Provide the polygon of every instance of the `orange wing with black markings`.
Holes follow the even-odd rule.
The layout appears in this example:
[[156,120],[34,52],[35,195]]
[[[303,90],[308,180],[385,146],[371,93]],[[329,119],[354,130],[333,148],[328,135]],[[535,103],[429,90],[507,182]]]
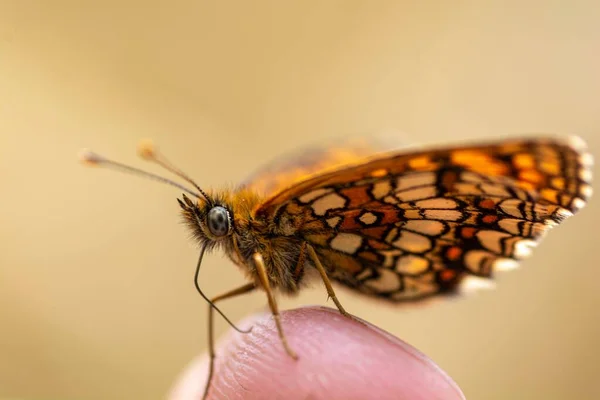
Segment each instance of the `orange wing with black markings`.
[[269,220],[278,232],[303,238],[315,248],[331,277],[344,284],[365,293],[397,301],[412,300],[444,292],[452,292],[466,276],[491,277],[494,268],[511,265],[526,256],[550,228],[576,212],[584,205],[591,194],[591,158],[578,137],[565,140],[543,138],[527,140],[512,140],[476,145],[386,154],[339,169],[315,175],[280,191],[258,206],[255,215]]
[[383,138],[371,140],[367,140],[363,138],[355,138],[339,141],[334,144],[317,146],[303,149],[293,154],[287,154],[267,164],[252,175],[242,183],[242,187],[252,190],[262,195],[269,195],[284,190],[293,185],[307,180],[318,174],[337,170],[345,166],[362,162],[374,154],[383,151],[391,145],[390,141]]

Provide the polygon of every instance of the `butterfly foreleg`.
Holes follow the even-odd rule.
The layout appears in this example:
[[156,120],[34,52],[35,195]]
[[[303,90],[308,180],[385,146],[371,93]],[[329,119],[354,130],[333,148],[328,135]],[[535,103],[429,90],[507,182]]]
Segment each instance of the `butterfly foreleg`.
[[325,269],[321,263],[317,254],[313,247],[309,244],[305,242],[306,243],[309,256],[320,274],[322,279],[324,283],[329,297],[333,300],[337,307],[340,313],[345,316],[350,317],[350,314],[346,312],[343,306],[342,306],[335,293],[333,287]]
[[208,376],[203,396],[202,398],[206,400],[212,379],[214,370],[215,353],[214,344],[214,304],[219,301],[241,295],[248,293],[256,289],[255,283],[249,283],[242,286],[212,298],[209,304],[208,329],[209,349],[209,369]]
[[290,347],[284,334],[280,318],[278,307],[272,290],[269,281],[263,257],[260,253],[254,253],[253,258],[260,283],[261,283],[267,295],[269,307],[273,315],[276,326],[281,342],[289,356],[294,359],[298,358],[297,354]]
[[305,261],[306,261],[307,242],[303,241],[300,247],[300,250],[298,258],[296,265],[296,267],[294,270],[294,278],[295,278],[297,282],[301,276],[304,270]]

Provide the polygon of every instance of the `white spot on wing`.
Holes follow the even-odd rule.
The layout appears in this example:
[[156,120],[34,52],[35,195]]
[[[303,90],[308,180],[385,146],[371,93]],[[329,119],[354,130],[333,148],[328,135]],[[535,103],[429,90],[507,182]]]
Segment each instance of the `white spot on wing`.
[[482,190],[475,184],[471,183],[456,183],[455,186],[455,190],[461,195],[478,195],[482,194]]
[[480,175],[469,171],[464,171],[466,172],[462,172],[460,176],[462,181],[473,183],[480,183],[484,181]]
[[323,195],[332,191],[332,189],[328,188],[321,188],[312,191],[303,195],[298,198],[299,201],[303,203],[308,203],[317,198]]
[[511,197],[510,193],[507,191],[504,185],[493,184],[487,183],[485,183],[480,185],[481,188],[483,192],[487,194],[492,196],[503,197]]
[[482,250],[471,250],[466,253],[464,257],[464,261],[466,268],[474,273],[480,273],[482,267],[484,267],[488,260],[493,257],[489,252]]
[[507,233],[490,230],[481,230],[476,233],[477,238],[483,247],[492,251],[498,254],[502,254],[502,239],[511,237],[511,235]]
[[378,220],[377,219],[376,215],[370,212],[367,212],[359,217],[359,220],[363,223],[369,225],[374,223]]
[[337,216],[330,218],[326,220],[327,224],[332,228],[335,228],[339,222],[340,222],[341,218],[340,216]]
[[429,198],[433,197],[437,195],[437,190],[435,186],[429,186],[425,187],[419,187],[419,188],[402,191],[396,193],[396,197],[401,201],[405,202],[412,201]]
[[375,290],[377,292],[389,292],[394,291],[399,289],[400,285],[400,280],[397,274],[391,270],[387,269],[379,269],[380,276],[376,278],[365,281],[365,285],[371,289]]
[[410,220],[405,222],[402,228],[417,232],[423,234],[431,236],[436,236],[441,234],[444,230],[445,226],[442,222],[438,221],[424,220],[416,219],[418,220]]
[[507,214],[518,218],[522,218],[524,217],[522,213],[519,209],[518,207],[522,204],[522,201],[517,199],[510,199],[508,200],[502,201],[499,206],[502,211]]
[[436,236],[440,235],[444,232],[445,226],[443,222],[437,221],[432,221],[424,219],[416,219],[414,220],[406,221],[402,227],[402,229],[406,229],[429,236]]
[[479,291],[484,290],[488,290],[496,288],[494,282],[489,279],[473,276],[465,276],[461,282],[459,289],[461,293],[468,294]]
[[425,218],[433,220],[456,221],[463,217],[463,213],[459,211],[455,210],[427,210],[424,212]]
[[385,180],[383,181],[379,181],[374,184],[371,192],[374,198],[379,200],[389,194],[391,190],[391,185],[389,180]]
[[419,256],[413,255],[407,255],[398,258],[395,269],[399,273],[415,275],[420,274],[426,270],[429,265],[428,261],[424,258]]
[[538,240],[545,236],[548,231],[551,227],[556,225],[556,221],[549,220],[545,222],[547,223],[542,223],[538,222],[532,223],[531,230],[531,236],[532,236],[538,239]]
[[520,240],[514,244],[514,257],[517,258],[524,258],[530,256],[534,247],[536,247],[538,243],[532,240]]
[[434,293],[438,290],[437,285],[433,279],[429,276],[425,276],[413,277],[408,276],[404,278],[404,287],[402,291],[393,294],[391,297],[396,300],[401,300],[418,296],[426,295]]
[[587,149],[587,145],[586,143],[581,137],[573,135],[571,135],[567,137],[567,143],[575,150],[579,152],[583,152]]
[[580,169],[578,175],[581,180],[585,182],[591,182],[592,178],[592,174],[591,170],[585,168],[581,168],[583,169]]
[[517,269],[519,265],[518,262],[512,259],[506,258],[501,258],[497,260],[496,260],[493,265],[495,270],[498,271],[511,271]]
[[586,203],[585,202],[585,201],[579,198],[574,198],[572,201],[572,206],[575,211],[577,211],[584,207]]
[[454,209],[458,207],[458,203],[452,199],[442,198],[431,198],[433,199],[422,200],[415,203],[416,207],[423,209]]
[[580,187],[579,192],[580,195],[586,198],[588,198],[592,196],[593,192],[593,190],[591,186],[586,184],[582,184]]
[[519,224],[524,220],[508,218],[503,218],[505,219],[501,219],[498,223],[501,228],[506,231],[514,235],[521,235],[521,229],[519,228]]
[[433,172],[427,172],[423,173],[416,173],[408,174],[400,176],[397,180],[396,189],[399,191],[420,186],[431,185],[435,184],[436,177]]
[[579,162],[585,167],[589,167],[587,168],[594,166],[594,157],[589,153],[583,153],[583,154],[579,156]]
[[361,236],[349,233],[339,233],[331,240],[330,245],[333,249],[349,254],[355,254],[360,247],[362,243],[363,239]]
[[431,240],[426,237],[422,235],[407,231],[401,231],[398,239],[392,243],[394,246],[406,251],[417,253],[421,253],[426,251],[430,249],[432,245]]
[[[568,210],[560,208],[557,211],[558,216],[559,220],[563,220],[572,216],[574,216],[572,212]],[[549,220],[545,221],[545,223],[549,226],[556,226],[557,224],[556,222]]]
[[394,196],[388,195],[382,200],[386,203],[390,204],[394,204],[394,205],[399,203],[398,198],[397,200]]
[[334,192],[318,199],[312,205],[315,214],[320,216],[325,215],[327,211],[335,209],[343,208],[346,203],[346,201],[343,197],[338,194]]
[[589,153],[585,153],[581,155],[579,159],[580,163],[585,167],[592,167],[594,163],[593,156]]

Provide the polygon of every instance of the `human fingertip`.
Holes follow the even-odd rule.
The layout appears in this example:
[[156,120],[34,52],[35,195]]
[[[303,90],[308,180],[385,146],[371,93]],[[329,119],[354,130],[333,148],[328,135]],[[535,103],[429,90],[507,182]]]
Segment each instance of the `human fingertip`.
[[[274,398],[297,399],[362,399],[366,398],[391,399],[465,399],[459,387],[441,368],[425,355],[394,336],[364,321],[343,316],[335,310],[322,307],[306,307],[283,312],[281,316],[284,332],[292,349],[300,355],[296,362],[284,350],[278,335],[273,318],[269,315],[258,315],[243,323],[253,325],[252,333],[244,335],[232,333],[220,344],[217,354],[215,373],[209,393],[209,399],[255,399]],[[170,400],[200,399],[203,391],[208,369],[208,357],[196,359],[181,378]]]

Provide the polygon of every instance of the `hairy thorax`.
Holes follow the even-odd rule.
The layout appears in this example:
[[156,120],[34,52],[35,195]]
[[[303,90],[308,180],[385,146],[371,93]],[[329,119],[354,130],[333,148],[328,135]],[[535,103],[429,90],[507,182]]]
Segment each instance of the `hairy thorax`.
[[299,290],[299,284],[304,276],[306,260],[301,257],[302,239],[292,231],[288,231],[282,236],[281,227],[274,220],[254,215],[255,207],[263,199],[253,191],[240,190],[233,192],[226,191],[216,195],[218,199],[229,206],[233,214],[233,234],[226,241],[224,249],[229,258],[244,271],[247,276],[258,284],[258,278],[252,255],[257,252],[261,254],[264,260],[271,286],[284,293],[293,294]]

